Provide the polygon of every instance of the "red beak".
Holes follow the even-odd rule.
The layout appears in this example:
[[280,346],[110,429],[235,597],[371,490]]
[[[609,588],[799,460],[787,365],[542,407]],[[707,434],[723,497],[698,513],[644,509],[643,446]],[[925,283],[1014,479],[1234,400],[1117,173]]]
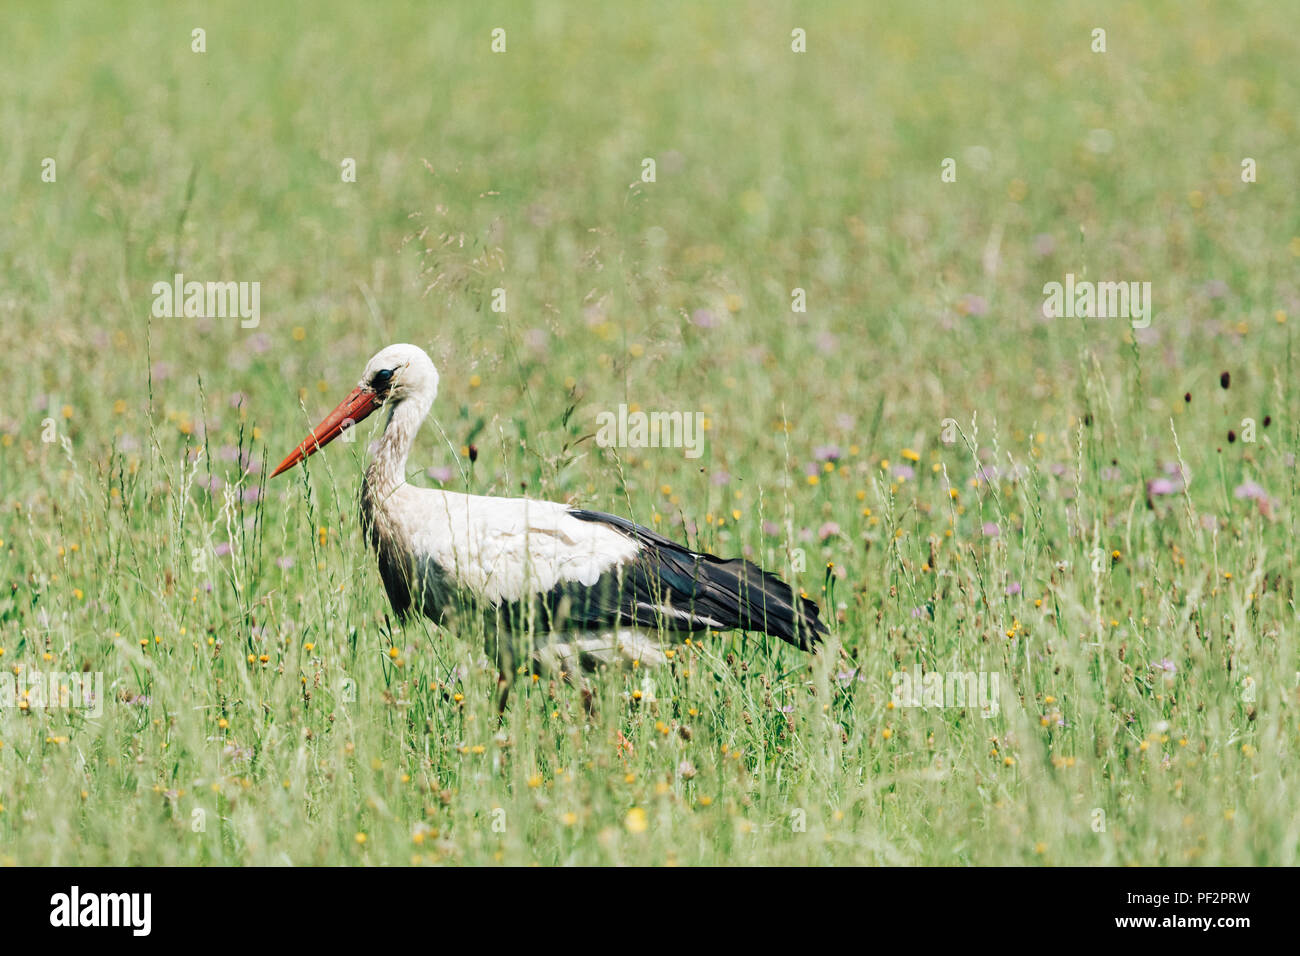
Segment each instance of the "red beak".
[[275,477],[311,455],[372,413],[382,405],[382,401],[373,390],[357,387],[346,397],[272,473],[270,477]]

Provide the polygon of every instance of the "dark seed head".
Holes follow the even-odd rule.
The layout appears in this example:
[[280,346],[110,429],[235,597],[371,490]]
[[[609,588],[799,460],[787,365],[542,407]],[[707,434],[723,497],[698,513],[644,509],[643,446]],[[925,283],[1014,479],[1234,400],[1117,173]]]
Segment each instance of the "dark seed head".
[[1263,419],[1263,426],[1267,428],[1271,423],[1271,416],[1266,415]]
[[1083,419],[1083,424],[1087,427],[1091,427],[1093,419],[1091,413],[1086,413]]
[[1184,396],[1184,400],[1186,403],[1190,403],[1192,397],[1190,392],[1186,392]]
[[471,444],[468,450],[471,463],[476,462],[478,455],[478,451],[476,445]]
[[1220,380],[1221,387],[1226,390],[1230,387],[1230,374],[1227,370],[1221,373]]
[[1235,442],[1236,438],[1236,434],[1234,430],[1229,430],[1227,436],[1228,441],[1230,444]]

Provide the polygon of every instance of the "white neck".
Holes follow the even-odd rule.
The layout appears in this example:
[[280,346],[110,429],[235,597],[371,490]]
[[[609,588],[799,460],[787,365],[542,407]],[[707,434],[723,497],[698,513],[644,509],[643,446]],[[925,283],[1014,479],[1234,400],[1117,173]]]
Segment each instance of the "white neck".
[[411,395],[391,406],[385,428],[372,461],[367,469],[365,482],[367,489],[381,498],[385,497],[405,482],[407,460],[413,440],[429,410],[432,402],[420,395]]

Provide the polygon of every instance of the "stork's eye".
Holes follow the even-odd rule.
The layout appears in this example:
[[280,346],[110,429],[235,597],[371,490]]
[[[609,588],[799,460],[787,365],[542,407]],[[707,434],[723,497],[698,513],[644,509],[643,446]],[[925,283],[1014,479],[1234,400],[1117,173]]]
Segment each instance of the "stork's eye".
[[371,382],[372,387],[378,390],[386,388],[389,384],[395,371],[394,369],[384,369],[375,373]]

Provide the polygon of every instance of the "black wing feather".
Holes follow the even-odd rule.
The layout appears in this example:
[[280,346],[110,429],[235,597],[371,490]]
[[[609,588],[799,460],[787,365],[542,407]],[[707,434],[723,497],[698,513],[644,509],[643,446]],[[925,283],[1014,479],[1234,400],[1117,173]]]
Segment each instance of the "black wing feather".
[[638,542],[642,549],[632,562],[606,573],[592,588],[562,583],[540,599],[552,626],[591,628],[618,625],[660,628],[681,631],[742,629],[770,634],[805,650],[812,650],[827,632],[815,601],[801,596],[796,600],[791,588],[775,576],[742,559],[725,559],[694,551],[621,517],[575,508],[568,513],[581,520],[605,523]]

